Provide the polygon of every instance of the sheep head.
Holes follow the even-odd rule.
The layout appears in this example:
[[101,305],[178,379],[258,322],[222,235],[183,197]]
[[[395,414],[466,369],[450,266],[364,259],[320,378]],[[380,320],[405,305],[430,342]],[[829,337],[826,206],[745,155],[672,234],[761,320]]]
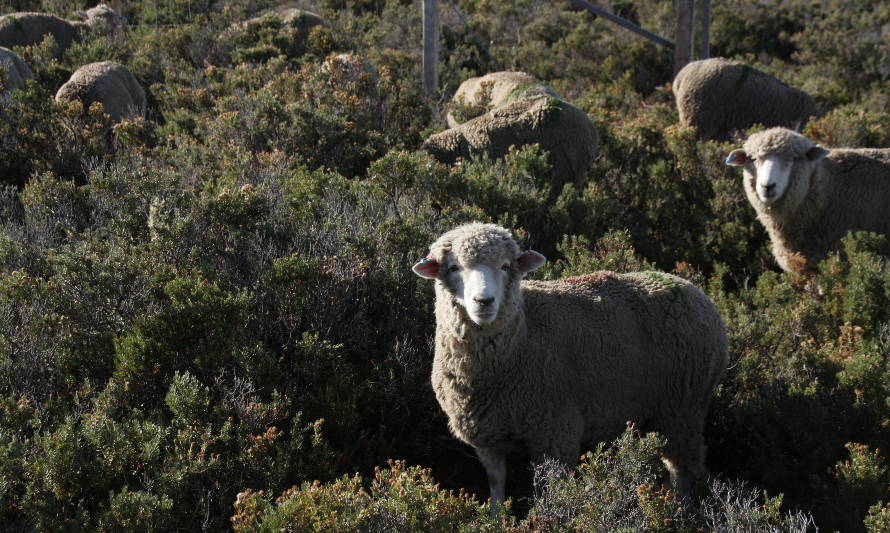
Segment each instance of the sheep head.
[[85,11],[77,11],[77,14],[91,30],[95,30],[102,31],[110,35],[115,33],[117,29],[123,26],[126,21],[126,17],[118,15],[113,9],[105,4],[100,4]]
[[520,252],[517,244],[507,229],[491,224],[472,223],[454,229],[446,233],[431,246],[429,255],[414,265],[412,269],[420,277],[437,280],[437,293],[443,292],[453,298],[458,305],[462,307],[471,321],[480,326],[488,325],[495,321],[509,290],[518,290],[518,283],[525,275],[539,267],[546,261],[543,255],[532,250]]
[[743,149],[733,150],[726,159],[726,165],[745,167],[745,187],[753,202],[755,197],[763,206],[770,206],[783,199],[789,189],[800,189],[803,193],[809,186],[809,179],[812,173],[811,165],[826,155],[828,151],[810,141],[801,134],[782,128],[774,128],[752,135],[747,141]]

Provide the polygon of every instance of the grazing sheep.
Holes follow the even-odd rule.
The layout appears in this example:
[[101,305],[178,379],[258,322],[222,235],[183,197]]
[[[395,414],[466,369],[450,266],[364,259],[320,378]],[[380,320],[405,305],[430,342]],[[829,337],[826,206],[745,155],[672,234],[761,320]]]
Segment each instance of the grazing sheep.
[[551,96],[542,96],[533,98],[526,98],[503,105],[458,126],[430,136],[421,147],[442,163],[453,164],[459,159],[486,155],[492,158],[503,157],[512,146],[519,147],[537,143],[548,153],[557,193],[565,182],[572,182],[580,186],[597,151],[599,140],[597,129],[584,112],[564,101]]
[[144,91],[133,75],[126,67],[111,61],[104,61],[81,66],[58,91],[55,97],[57,101],[68,100],[80,100],[86,109],[93,102],[101,103],[111,122],[116,123],[122,120],[145,115],[146,100]]
[[313,27],[325,25],[324,20],[317,14],[299,9],[293,8],[282,8],[274,11],[282,20],[284,24],[299,31],[301,35],[306,35]]
[[560,97],[555,91],[529,74],[522,72],[505,71],[491,73],[484,76],[471,78],[465,81],[460,85],[452,99],[451,109],[446,116],[449,127],[453,128],[492,109],[520,99],[544,96]]
[[678,73],[672,84],[681,123],[695,129],[700,140],[730,140],[732,136],[758,123],[769,127],[778,126],[801,129],[810,118],[819,114],[810,97],[804,92],[786,85],[768,74],[744,64],[722,58],[712,58],[689,63]]
[[13,13],[0,17],[0,46],[10,47],[17,46],[30,46],[41,43],[47,35],[52,34],[62,53],[74,42],[80,42],[87,32],[96,31],[112,34],[126,21],[125,17],[118,16],[111,8],[104,4],[100,4],[84,12],[80,10],[76,13],[85,20],[81,21],[71,21],[52,15],[43,13],[23,12]]
[[7,48],[0,46],[0,95],[5,95],[7,91],[24,87],[26,79],[33,79],[33,74],[25,63],[13,52]]
[[493,515],[505,497],[506,453],[517,449],[539,460],[549,456],[568,466],[575,465],[583,447],[620,435],[628,421],[635,421],[642,430],[660,432],[669,441],[663,455],[676,491],[688,498],[695,479],[704,471],[703,423],[710,399],[728,360],[728,343],[722,318],[711,301],[689,282],[668,274],[649,272],[622,274],[605,271],[554,281],[519,281],[546,261],[535,251],[521,251],[509,231],[493,224],[471,223],[448,231],[431,245],[429,255],[412,268],[421,277],[435,279],[436,328],[432,383],[437,398],[449,420],[449,428],[458,438],[474,447],[490,481]]
[[276,17],[282,20],[284,25],[298,31],[301,37],[305,37],[311,29],[317,26],[324,26],[325,22],[320,16],[314,13],[295,8],[283,7],[272,10],[263,15],[245,21],[232,24],[229,29],[229,32],[238,33],[245,30],[249,24],[257,23],[268,17]]
[[830,252],[839,250],[842,237],[851,230],[870,231],[890,236],[890,149],[825,149],[814,144],[803,135],[784,128],[774,128],[751,135],[742,148],[731,152],[725,162],[730,165],[744,167],[744,186],[748,199],[755,208],[758,218],[770,234],[774,256],[783,270],[804,273],[815,271],[819,261],[825,259]]

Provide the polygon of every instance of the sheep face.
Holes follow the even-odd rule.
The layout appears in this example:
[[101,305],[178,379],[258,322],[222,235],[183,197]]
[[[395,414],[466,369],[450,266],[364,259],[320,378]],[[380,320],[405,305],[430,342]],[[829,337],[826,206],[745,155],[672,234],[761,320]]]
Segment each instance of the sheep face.
[[[809,188],[814,169],[814,164],[827,154],[826,150],[810,143],[805,137],[795,133],[793,139],[787,130],[775,129],[764,133],[778,132],[772,138],[768,137],[757,142],[751,143],[757,136],[752,136],[745,148],[732,151],[725,161],[728,165],[745,167],[744,185],[750,201],[755,205],[759,204],[768,208],[778,204],[793,204],[802,200]],[[778,140],[774,140],[780,134],[794,141],[780,144]],[[771,150],[760,149],[766,143]]]
[[456,262],[452,263],[446,270],[442,283],[446,287],[465,310],[470,320],[478,325],[486,325],[494,321],[497,316],[506,288],[512,277],[512,262],[505,258],[499,267],[481,264],[463,266]]
[[764,204],[769,205],[782,197],[787,189],[790,182],[791,172],[794,162],[785,159],[772,153],[754,162],[756,173],[752,174],[753,182],[749,186]]
[[[465,312],[470,321],[480,326],[491,324],[497,319],[502,305],[510,291],[518,291],[519,281],[528,273],[542,265],[546,260],[540,253],[530,250],[520,253],[517,245],[507,230],[493,225],[476,224],[460,227],[446,234],[432,245],[430,254],[411,269],[419,276],[429,279],[436,279],[437,293],[452,298]],[[476,231],[467,231],[470,226]]]
[[86,25],[92,30],[96,30],[103,31],[109,34],[114,34],[126,21],[126,17],[122,16],[116,14],[113,9],[104,4],[100,4],[86,11],[78,11],[77,15],[81,17]]

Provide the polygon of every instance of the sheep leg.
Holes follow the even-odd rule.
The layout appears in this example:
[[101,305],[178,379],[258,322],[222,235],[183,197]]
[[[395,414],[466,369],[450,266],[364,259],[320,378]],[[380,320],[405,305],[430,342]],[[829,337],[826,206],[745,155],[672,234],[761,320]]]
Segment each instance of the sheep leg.
[[664,452],[663,462],[667,468],[671,478],[671,483],[675,492],[682,502],[687,506],[692,504],[694,500],[694,486],[697,480],[703,475],[705,470],[704,466],[705,448],[700,430],[692,436],[684,439],[675,437],[673,440],[668,436],[668,445]]
[[505,499],[505,486],[507,469],[506,456],[504,453],[488,448],[476,448],[477,455],[485,469],[489,483],[491,504],[490,505],[490,513],[493,518],[497,518],[502,504]]

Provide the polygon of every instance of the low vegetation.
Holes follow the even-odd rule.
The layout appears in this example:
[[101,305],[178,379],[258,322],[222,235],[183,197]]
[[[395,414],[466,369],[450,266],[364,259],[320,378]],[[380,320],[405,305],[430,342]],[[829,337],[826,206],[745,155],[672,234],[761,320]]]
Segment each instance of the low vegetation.
[[[403,0],[318,0],[299,3],[328,22],[303,33],[269,17],[247,25],[242,34],[225,30],[272,7],[270,0],[231,1],[122,1],[128,25],[118,36],[92,35],[59,55],[54,40],[15,49],[36,77],[0,105],[0,517],[9,531],[411,531],[808,531],[890,531],[890,266],[881,254],[883,236],[851,232],[844,241],[844,253],[822,261],[813,280],[781,272],[770,255],[768,238],[742,192],[741,172],[722,163],[735,143],[702,142],[679,124],[669,88],[672,66],[668,53],[565,2],[470,0],[441,1],[443,51],[440,93],[427,100],[420,89],[420,3]],[[691,279],[715,300],[728,326],[731,359],[706,423],[710,480],[699,489],[700,501],[685,510],[664,485],[667,476],[658,459],[662,438],[629,430],[614,442],[589,451],[573,477],[514,457],[507,490],[514,500],[499,523],[488,519],[484,473],[469,449],[450,436],[430,386],[433,290],[409,269],[443,230],[470,220],[498,222],[550,260],[535,276],[551,278],[599,270],[661,269]],[[806,126],[807,136],[828,146],[890,147],[889,5],[868,1],[792,2],[714,2],[713,54],[738,58],[810,93],[824,114]],[[588,115],[601,133],[599,152],[582,185],[552,186],[546,154],[532,146],[502,157],[444,166],[417,150],[428,135],[444,129],[445,103],[463,79],[509,68],[530,72]],[[81,65],[108,59],[129,67],[146,91],[148,115],[106,128],[101,108],[54,102],[55,91]],[[662,35],[672,35],[674,1],[600,2]],[[50,11],[68,18],[91,1],[11,0],[5,10]],[[330,55],[349,52],[358,58],[327,62]]]

